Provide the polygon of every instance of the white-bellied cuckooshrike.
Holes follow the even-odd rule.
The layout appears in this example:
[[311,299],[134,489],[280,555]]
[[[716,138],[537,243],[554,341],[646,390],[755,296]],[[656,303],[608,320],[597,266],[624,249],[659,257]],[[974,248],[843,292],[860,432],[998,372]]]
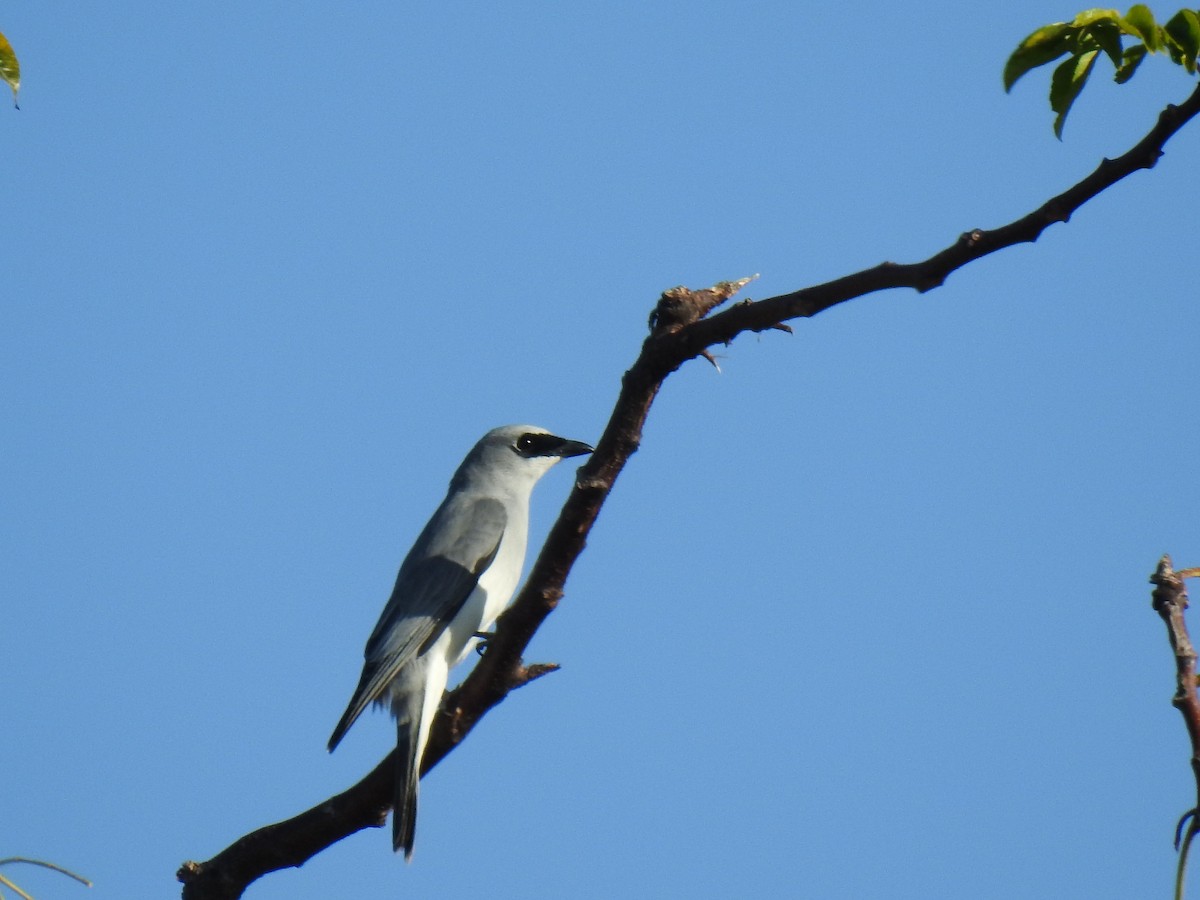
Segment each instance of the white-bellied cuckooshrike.
[[449,492],[402,562],[392,594],[366,645],[364,666],[358,687],[327,745],[331,752],[370,702],[389,706],[397,724],[396,774],[393,817],[393,849],[412,856],[421,761],[433,720],[447,683],[449,670],[466,658],[480,633],[490,629],[518,586],[526,549],[530,495],[535,484],[558,460],[590,453],[594,448],[584,443],[557,437],[536,426],[512,425],[491,430],[473,447],[450,481]]

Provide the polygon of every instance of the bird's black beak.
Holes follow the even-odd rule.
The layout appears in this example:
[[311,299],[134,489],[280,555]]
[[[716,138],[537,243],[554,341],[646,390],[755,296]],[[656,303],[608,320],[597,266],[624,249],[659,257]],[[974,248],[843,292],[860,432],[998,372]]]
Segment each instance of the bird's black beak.
[[595,448],[584,442],[562,439],[562,444],[557,450],[557,455],[563,458],[568,458],[593,453]]

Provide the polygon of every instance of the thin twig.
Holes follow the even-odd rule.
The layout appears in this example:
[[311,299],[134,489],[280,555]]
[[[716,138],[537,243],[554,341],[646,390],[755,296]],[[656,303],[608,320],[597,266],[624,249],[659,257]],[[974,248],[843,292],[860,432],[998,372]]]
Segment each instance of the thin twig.
[[[89,888],[93,886],[92,882],[84,877],[66,868],[52,862],[19,856],[0,858],[0,867],[11,864],[17,864],[22,863],[45,868],[67,876],[79,882]],[[29,896],[8,878],[0,874],[0,881],[25,898]]]

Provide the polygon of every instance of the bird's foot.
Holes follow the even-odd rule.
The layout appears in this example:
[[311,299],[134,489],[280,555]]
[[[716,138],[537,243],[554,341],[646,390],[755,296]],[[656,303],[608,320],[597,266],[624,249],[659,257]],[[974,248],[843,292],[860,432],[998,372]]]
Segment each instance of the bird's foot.
[[489,640],[495,636],[495,632],[486,632],[480,631],[474,633],[473,637],[481,639],[475,648],[476,652],[481,656],[486,652]]

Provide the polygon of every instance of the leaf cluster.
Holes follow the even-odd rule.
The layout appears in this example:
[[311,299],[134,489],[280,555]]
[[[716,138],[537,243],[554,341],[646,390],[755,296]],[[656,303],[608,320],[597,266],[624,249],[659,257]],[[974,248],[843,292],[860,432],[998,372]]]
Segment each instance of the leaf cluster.
[[1039,28],[1023,40],[1009,58],[1004,68],[1004,85],[1007,92],[1027,72],[1065,56],[1065,60],[1056,67],[1051,77],[1050,106],[1055,113],[1054,132],[1060,139],[1068,112],[1085,85],[1101,52],[1111,60],[1115,68],[1115,81],[1122,84],[1130,79],[1148,54],[1165,53],[1175,64],[1183,66],[1189,74],[1196,75],[1200,45],[1200,13],[1189,9],[1180,10],[1164,24],[1157,23],[1149,7],[1137,3],[1123,16],[1113,9],[1094,9],[1081,12],[1069,23],[1053,23]]

